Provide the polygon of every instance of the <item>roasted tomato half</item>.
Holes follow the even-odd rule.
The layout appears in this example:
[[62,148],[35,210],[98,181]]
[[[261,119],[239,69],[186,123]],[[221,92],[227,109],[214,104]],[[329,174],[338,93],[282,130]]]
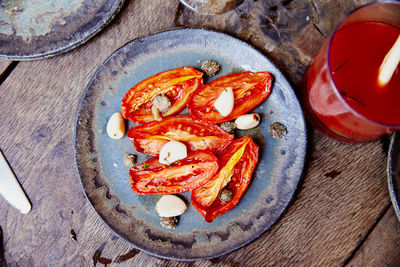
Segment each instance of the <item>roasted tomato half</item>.
[[152,194],[174,194],[183,192],[193,190],[203,185],[214,176],[218,169],[218,159],[210,151],[195,151],[193,152],[189,152],[186,158],[175,162],[169,166],[159,163],[158,158],[152,158],[130,169],[130,180],[133,191],[141,195]]
[[208,222],[212,222],[217,216],[225,213],[231,209],[237,204],[247,188],[252,177],[253,172],[258,161],[258,147],[253,141],[251,137],[245,136],[245,137],[235,140],[223,151],[219,157],[219,169],[216,175],[204,185],[193,191],[191,197],[191,201],[193,205],[204,218]]
[[170,108],[166,112],[161,114],[162,118],[176,114],[184,108],[188,101],[190,96],[199,86],[203,84],[202,73],[191,67],[183,67],[177,69],[161,72],[142,81],[131,88],[125,95],[121,104],[121,111],[124,118],[139,124],[154,121],[154,117],[152,111],[153,99],[158,95],[164,95],[168,97],[171,103]]
[[233,135],[226,132],[218,126],[213,124],[195,121],[189,115],[179,115],[167,118],[166,118],[159,122],[152,122],[139,126],[131,128],[127,133],[127,135],[132,141],[135,147],[138,152],[145,153],[157,157],[165,144],[172,140],[183,142],[187,147],[189,151],[200,150],[208,150],[214,153],[218,153],[231,143],[234,137]]
[[[254,108],[267,98],[270,93],[273,79],[271,75],[267,72],[259,72],[255,73],[249,72],[243,72],[229,75],[218,78],[210,83],[200,87],[194,92],[192,97],[188,104],[188,108],[191,115],[194,119],[212,123],[220,123],[232,120],[244,114]],[[228,115],[224,117],[213,107],[216,100],[226,87],[231,87],[234,95],[234,104],[232,112]]]

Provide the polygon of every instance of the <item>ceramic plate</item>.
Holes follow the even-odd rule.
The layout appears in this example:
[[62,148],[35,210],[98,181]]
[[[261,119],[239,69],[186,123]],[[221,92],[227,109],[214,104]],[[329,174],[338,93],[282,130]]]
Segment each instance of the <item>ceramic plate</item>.
[[392,135],[389,151],[387,168],[388,178],[388,187],[392,203],[397,217],[400,222],[400,207],[399,203],[400,199],[400,132],[397,132]]
[[0,2],[0,57],[16,60],[25,60],[42,58],[56,55],[67,51],[83,43],[100,31],[115,15],[119,10],[125,0],[59,0],[55,1],[45,0],[6,0]]
[[[265,232],[281,215],[289,203],[295,191],[303,169],[306,145],[305,121],[298,101],[290,85],[281,73],[267,58],[247,44],[224,34],[198,29],[181,29],[159,33],[130,42],[111,55],[98,70],[90,81],[82,98],[77,114],[75,138],[75,153],[78,172],[85,194],[95,210],[103,220],[114,232],[137,248],[153,255],[176,260],[191,260],[211,258],[225,254],[247,244]],[[211,223],[206,223],[201,216],[190,203],[190,191],[179,195],[188,203],[188,209],[181,217],[177,229],[169,230],[160,226],[160,219],[155,210],[155,205],[160,195],[141,196],[134,193],[130,187],[128,168],[123,165],[123,158],[126,153],[139,154],[138,163],[148,158],[136,152],[127,137],[117,140],[110,139],[106,133],[106,124],[112,114],[120,110],[120,103],[127,90],[137,83],[148,77],[163,71],[184,66],[200,67],[202,61],[210,59],[218,61],[223,67],[215,78],[235,72],[250,71],[269,71],[274,77],[271,96],[253,111],[261,113],[262,121],[258,127],[254,129],[235,133],[236,137],[247,135],[252,136],[260,147],[260,158],[250,185],[237,206]],[[274,122],[279,122],[287,126],[287,134],[281,138],[272,138],[268,133],[268,128]]]

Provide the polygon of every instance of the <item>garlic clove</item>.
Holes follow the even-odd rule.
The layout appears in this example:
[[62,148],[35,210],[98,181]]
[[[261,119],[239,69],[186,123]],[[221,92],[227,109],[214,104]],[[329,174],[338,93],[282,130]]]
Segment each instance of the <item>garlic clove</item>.
[[214,106],[217,111],[223,116],[225,117],[229,115],[232,111],[234,106],[234,95],[231,87],[226,87],[219,96],[214,103]]
[[187,157],[187,150],[186,145],[182,143],[177,141],[170,141],[164,145],[161,150],[159,156],[159,161],[160,163],[169,165],[178,160],[183,159]]
[[114,139],[118,139],[122,138],[125,134],[125,122],[120,112],[115,112],[110,118],[107,124],[107,133],[110,138]]
[[178,216],[182,214],[186,211],[187,207],[184,201],[178,197],[174,195],[163,195],[158,201],[155,208],[160,217],[173,217]]
[[245,130],[250,129],[255,127],[259,124],[260,120],[260,118],[259,114],[255,113],[249,113],[251,114],[246,114],[238,117],[235,121],[235,123],[238,129]]

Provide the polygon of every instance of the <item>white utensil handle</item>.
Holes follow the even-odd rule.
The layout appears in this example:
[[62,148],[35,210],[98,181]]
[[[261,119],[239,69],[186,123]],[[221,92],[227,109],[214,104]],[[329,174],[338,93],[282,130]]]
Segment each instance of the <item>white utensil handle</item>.
[[18,209],[21,213],[26,214],[31,210],[31,205],[24,192],[18,181],[7,162],[4,156],[0,150],[0,194],[13,206]]

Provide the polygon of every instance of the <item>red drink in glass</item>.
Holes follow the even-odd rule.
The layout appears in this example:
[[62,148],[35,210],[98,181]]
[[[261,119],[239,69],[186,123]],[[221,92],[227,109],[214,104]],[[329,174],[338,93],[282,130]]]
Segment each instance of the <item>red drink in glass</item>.
[[307,117],[316,128],[328,136],[344,142],[361,142],[371,140],[400,128],[400,70],[398,66],[389,83],[384,86],[378,85],[378,72],[384,58],[395,42],[400,33],[400,2],[385,1],[370,4],[356,10],[347,17],[337,28],[330,38],[324,43],[304,75],[302,85],[302,101]]

